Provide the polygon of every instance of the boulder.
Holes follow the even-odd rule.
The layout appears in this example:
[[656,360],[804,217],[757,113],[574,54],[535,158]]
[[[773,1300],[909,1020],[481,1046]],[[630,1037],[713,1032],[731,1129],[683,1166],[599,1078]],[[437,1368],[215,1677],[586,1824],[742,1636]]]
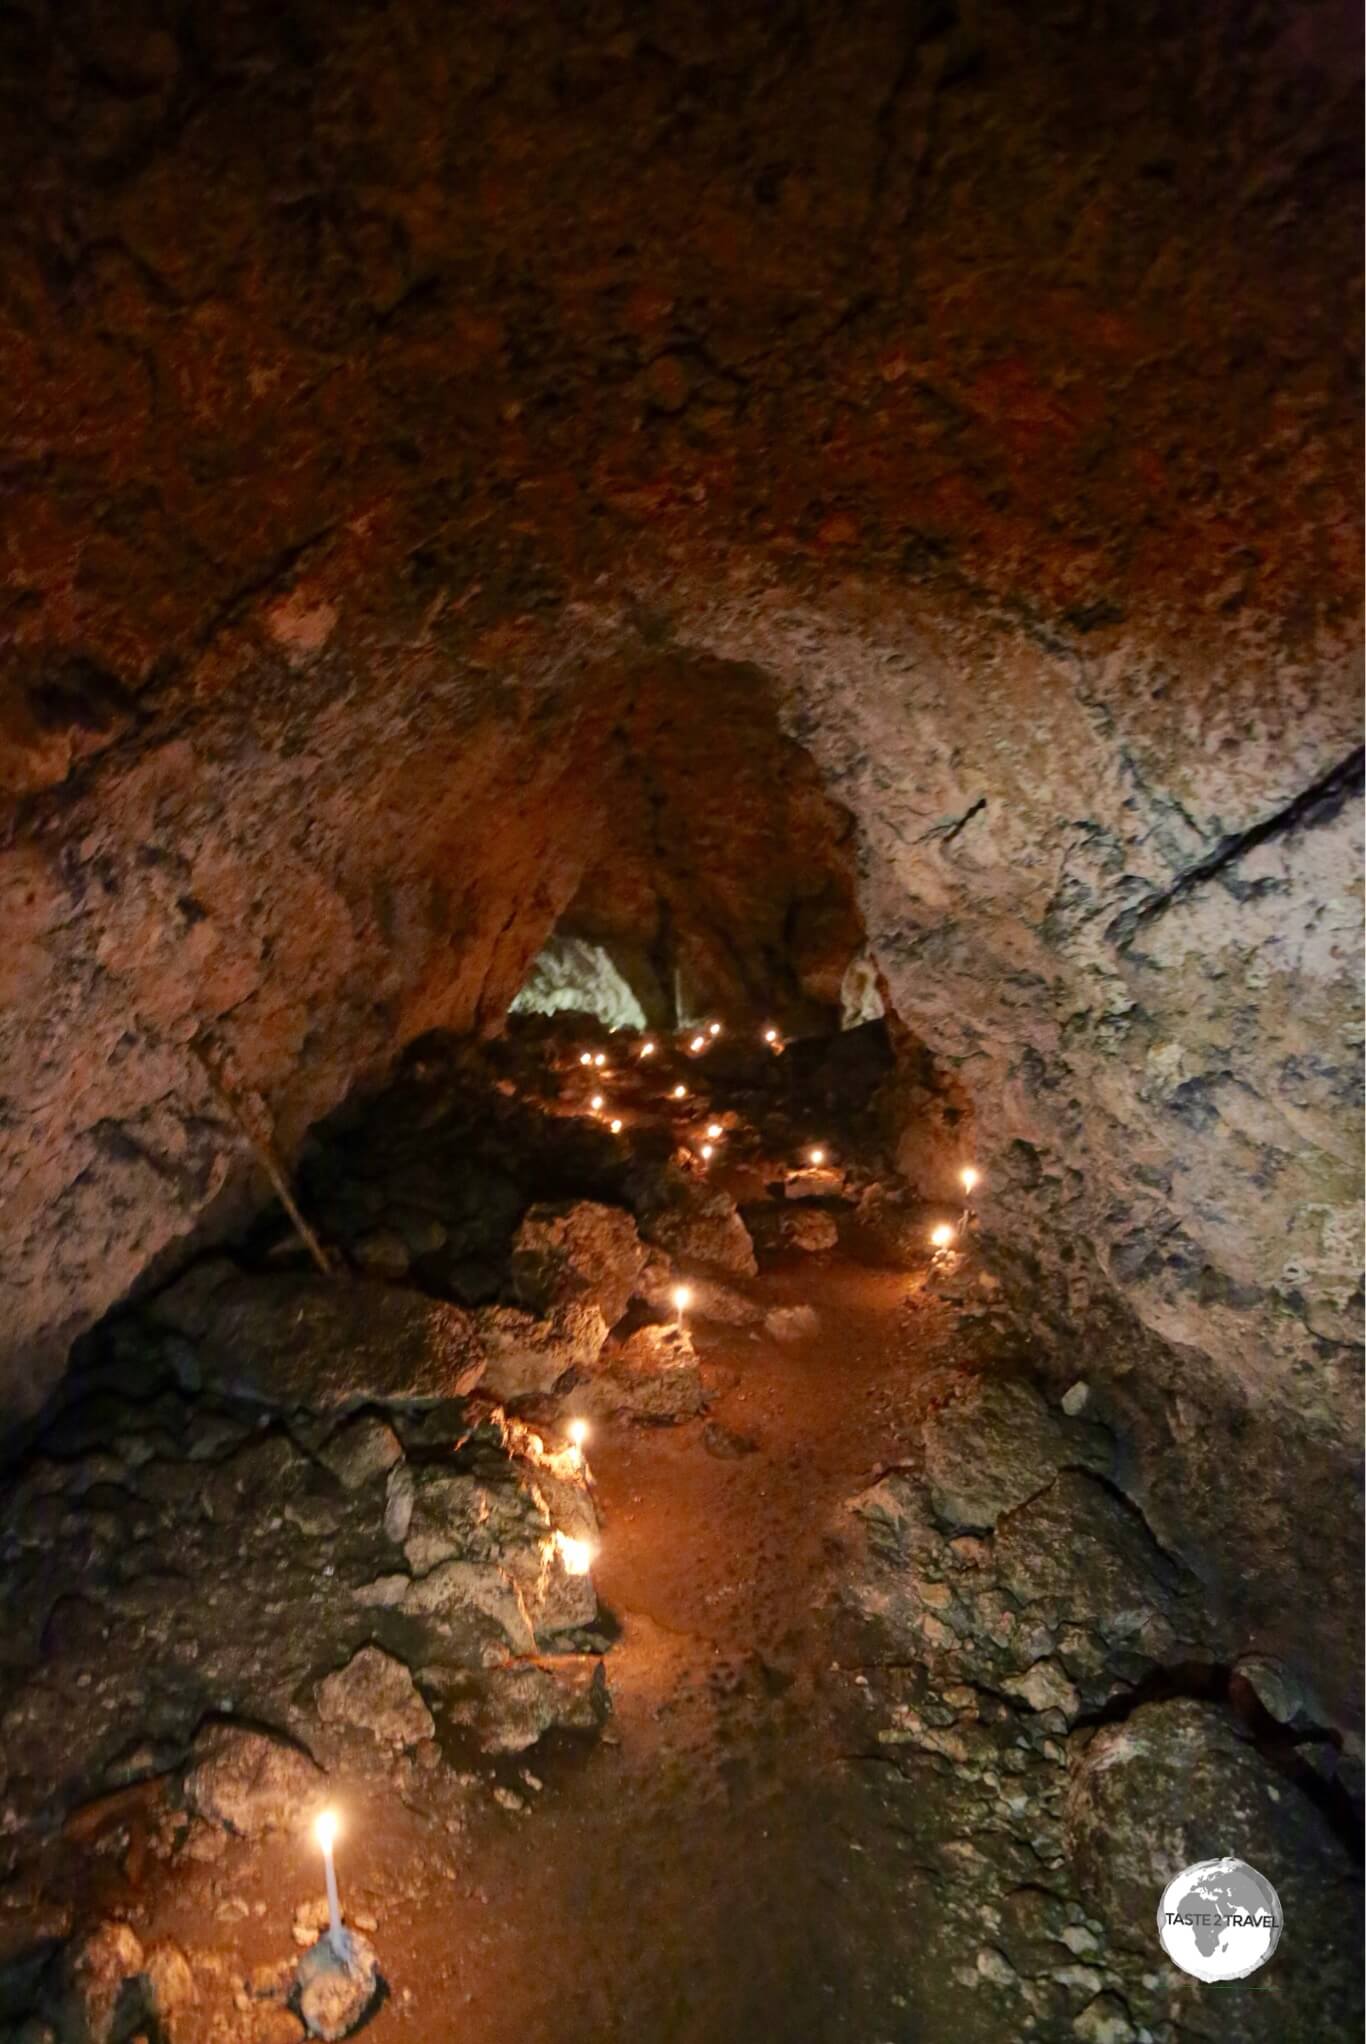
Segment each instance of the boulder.
[[758,1273],[753,1242],[736,1206],[728,1194],[715,1184],[671,1170],[664,1178],[660,1196],[641,1225],[646,1240],[667,1251],[672,1258],[688,1266],[696,1264],[748,1277]]
[[497,1305],[481,1308],[475,1317],[487,1360],[483,1388],[495,1398],[513,1401],[549,1392],[569,1372],[593,1367],[607,1338],[608,1322],[598,1304],[587,1301],[567,1301],[545,1320],[511,1307]]
[[324,1723],[361,1729],[370,1733],[378,1742],[398,1748],[416,1745],[433,1734],[434,1722],[405,1663],[374,1645],[361,1649],[344,1667],[322,1679],[316,1689],[318,1712]]
[[602,1663],[597,1661],[556,1670],[533,1664],[506,1667],[466,1678],[449,1699],[448,1712],[451,1722],[468,1726],[484,1752],[506,1753],[526,1750],[554,1728],[596,1732],[611,1710]]
[[64,1955],[60,1992],[62,2044],[121,2044],[143,2028],[149,2014],[147,1982],[143,1976],[144,1954],[138,1938],[127,1924],[111,1920],[103,1922],[76,1940]]
[[814,1308],[800,1304],[772,1309],[764,1317],[764,1327],[771,1339],[786,1344],[810,1338],[817,1332],[819,1321]]
[[1167,1882],[1192,1863],[1232,1856],[1245,1861],[1276,1888],[1287,1928],[1273,1960],[1257,1977],[1256,1990],[1240,1998],[1238,2035],[1249,2044],[1301,2044],[1361,2034],[1359,1939],[1361,1893],[1353,1862],[1311,1799],[1263,1758],[1222,1708],[1206,1702],[1180,1699],[1140,1705],[1122,1722],[1069,1739],[1070,1780],[1066,1806],[1066,1840],[1083,1893],[1115,1942],[1151,1957],[1159,1902]]
[[258,1837],[277,1830],[301,1830],[326,1803],[326,1781],[322,1772],[306,1754],[281,1739],[229,1724],[212,1724],[196,1738],[185,1783],[185,1797],[190,1809],[210,1822],[244,1837]]
[[318,1448],[318,1458],[348,1490],[355,1490],[389,1472],[403,1458],[402,1446],[391,1427],[374,1415],[363,1415],[345,1424]]
[[609,1329],[624,1314],[647,1255],[632,1217],[622,1209],[587,1201],[533,1206],[524,1217],[515,1240],[511,1262],[512,1280],[519,1299],[545,1315],[578,1302],[595,1305]]
[[214,1283],[201,1270],[154,1301],[150,1311],[160,1324],[174,1328],[191,1343],[203,1383],[221,1391],[281,1408],[326,1412],[368,1404],[423,1402],[465,1396],[481,1379],[484,1363],[473,1317],[461,1309],[390,1285],[310,1275],[247,1276],[222,1263]]
[[697,1357],[686,1329],[673,1325],[648,1324],[605,1351],[601,1367],[575,1389],[574,1407],[587,1416],[617,1414],[656,1421],[675,1421],[694,1416],[703,1409],[704,1395]]

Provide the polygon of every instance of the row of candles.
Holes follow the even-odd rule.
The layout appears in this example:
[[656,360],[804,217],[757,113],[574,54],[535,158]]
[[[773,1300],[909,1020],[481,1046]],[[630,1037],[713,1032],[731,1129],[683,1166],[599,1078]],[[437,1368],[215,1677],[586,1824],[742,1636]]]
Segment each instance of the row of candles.
[[[327,1808],[315,1821],[315,1837],[323,1856],[329,1916],[328,1941],[339,1962],[349,1963],[352,1948],[342,1922],[333,1848],[340,1827],[336,1811]],[[947,1223],[936,1224],[929,1238],[937,1254],[946,1254],[956,1238],[963,1237],[971,1217],[971,1195],[981,1179],[977,1168],[966,1165],[960,1174],[966,1200],[957,1228]],[[568,1536],[556,1529],[555,1547],[568,1574],[588,1574],[594,1554],[590,1542]],[[584,1448],[590,1431],[587,1422],[580,1417],[568,1421],[566,1455],[575,1471],[585,1467]],[[669,1293],[677,1327],[682,1331],[693,1296],[692,1287],[678,1283]],[[707,1125],[708,1140],[699,1151],[704,1160],[713,1155],[712,1143],[723,1135],[722,1124],[714,1121]],[[824,1147],[817,1145],[807,1151],[807,1160],[813,1168],[822,1168],[828,1157]],[[582,1053],[580,1065],[605,1069],[606,1055]],[[638,1054],[644,1059],[654,1053],[655,1043],[648,1038],[641,1043]],[[692,1039],[689,1048],[698,1053],[707,1047],[707,1038],[699,1035]],[[771,1028],[764,1031],[764,1040],[773,1046],[779,1042],[777,1031]],[[721,1032],[721,1024],[711,1023],[707,1034],[713,1041]],[[590,1103],[596,1112],[606,1104],[600,1093]],[[686,1087],[675,1086],[672,1098],[686,1098]],[[621,1120],[613,1119],[610,1124],[614,1133],[621,1131]]]

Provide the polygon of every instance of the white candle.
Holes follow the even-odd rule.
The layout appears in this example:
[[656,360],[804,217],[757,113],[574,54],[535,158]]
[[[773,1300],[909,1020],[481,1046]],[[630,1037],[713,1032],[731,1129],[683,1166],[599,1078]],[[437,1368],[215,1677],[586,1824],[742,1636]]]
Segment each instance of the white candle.
[[323,1855],[329,1916],[329,1941],[335,1955],[341,1960],[346,1957],[346,1941],[342,1923],[333,1852],[333,1847],[337,1831],[337,1819],[334,1811],[328,1809],[321,1812],[315,1823],[315,1837]]
[[678,1326],[682,1329],[685,1313],[691,1302],[692,1296],[691,1289],[685,1285],[680,1285],[673,1288],[671,1296],[677,1319]]

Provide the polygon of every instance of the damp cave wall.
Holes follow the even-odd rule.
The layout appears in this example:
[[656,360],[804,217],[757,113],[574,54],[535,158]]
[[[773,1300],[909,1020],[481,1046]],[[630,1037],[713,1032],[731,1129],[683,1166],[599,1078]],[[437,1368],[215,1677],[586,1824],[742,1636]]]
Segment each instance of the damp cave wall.
[[1359,1421],[1359,21],[1346,5],[782,5],[756,10],[253,4],[212,13],[137,0],[125,8],[11,9],[3,28],[5,551],[0,601],[2,1381],[9,1409],[41,1398],[75,1334],[160,1261],[231,1225],[262,1192],[190,1047],[220,1045],[292,1154],[308,1124],[424,1027],[491,1028],[606,841],[622,672],[666,658],[686,704],[692,673],[717,660],[758,676],[856,829],[861,914],[898,1010],[973,1097],[988,1231],[1036,1300],[1044,1352],[1066,1326],[1099,1326],[1091,1373],[1139,1433],[1137,1487],[1221,1572],[1255,1636],[1310,1665],[1338,1708],[1352,1704],[1357,1585]]

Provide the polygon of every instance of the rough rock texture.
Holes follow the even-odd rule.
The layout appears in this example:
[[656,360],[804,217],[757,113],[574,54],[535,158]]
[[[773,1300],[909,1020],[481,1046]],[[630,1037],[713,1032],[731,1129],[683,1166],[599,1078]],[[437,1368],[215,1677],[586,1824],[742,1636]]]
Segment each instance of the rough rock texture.
[[435,1724],[404,1662],[374,1646],[364,1648],[344,1666],[322,1680],[317,1689],[318,1713],[323,1722],[359,1728],[372,1734],[381,1743],[401,1748],[431,1737]]
[[694,1416],[703,1408],[704,1396],[698,1360],[687,1332],[676,1325],[650,1325],[643,1326],[622,1341],[608,1345],[599,1367],[573,1389],[573,1409],[586,1415],[621,1414],[646,1420],[673,1421]]
[[[202,23],[135,0],[72,18],[18,14],[5,33],[2,389],[8,411],[0,771],[15,800],[3,847],[4,1379],[10,1407],[33,1407],[76,1333],[160,1259],[227,1227],[265,1185],[200,1053],[226,1061],[239,1102],[292,1156],[307,1125],[423,1028],[494,1026],[544,938],[611,846],[610,818],[633,790],[634,704],[652,689],[652,748],[697,705],[770,696],[855,824],[871,953],[896,1008],[973,1093],[986,1222],[1079,1320],[1121,1295],[1155,1344],[1112,1365],[1157,1509],[1262,1582],[1269,1645],[1288,1647],[1313,1585],[1293,1561],[1309,1498],[1324,1498],[1311,1544],[1330,1579],[1356,1569],[1339,1503],[1355,1459],[1357,910],[1354,903],[1359,451],[1346,371],[1357,305],[1358,22],[1344,0],[1189,8],[795,7],[566,16],[531,8],[242,5]],[[1360,1656],[1322,1637],[1321,1679],[1342,1693]],[[1208,1442],[1237,1436],[1238,1499]]]
[[609,1328],[622,1317],[648,1254],[629,1213],[584,1200],[559,1206],[534,1206],[523,1219],[515,1241],[511,1269],[513,1284],[522,1298],[545,1312],[585,1301],[595,1304]]
[[273,1405],[327,1411],[384,1400],[415,1403],[458,1398],[472,1389],[483,1375],[484,1359],[473,1318],[459,1308],[385,1286],[319,1277],[245,1277],[225,1263],[202,1267],[154,1303],[154,1321],[193,1341],[193,1376],[219,1391]]
[[281,1740],[235,1726],[213,1726],[197,1741],[184,1785],[188,1806],[206,1819],[243,1836],[254,1837],[278,1830],[302,1830],[326,1801],[326,1779],[307,1755]]
[[484,1390],[497,1398],[514,1401],[548,1391],[570,1370],[589,1368],[596,1362],[608,1334],[608,1324],[597,1304],[572,1299],[559,1307],[549,1319],[541,1319],[512,1307],[495,1306],[482,1309],[475,1317],[487,1363],[481,1380]]
[[[1073,1737],[1072,1772],[1066,1811],[1068,1843],[1082,1881],[1115,1940],[1148,1952],[1153,1903],[1174,1870],[1235,1851],[1274,1884],[1285,1913],[1285,1950],[1259,1981],[1254,2036],[1303,2035],[1311,2014],[1321,2036],[1348,2035],[1360,2017],[1361,1885],[1342,1845],[1299,1785],[1276,1773],[1221,1710],[1195,1701],[1144,1704],[1120,1724]],[[1201,1995],[1193,1989],[1191,2031],[1198,2036],[1220,2034],[1215,2021],[1197,2014]]]

